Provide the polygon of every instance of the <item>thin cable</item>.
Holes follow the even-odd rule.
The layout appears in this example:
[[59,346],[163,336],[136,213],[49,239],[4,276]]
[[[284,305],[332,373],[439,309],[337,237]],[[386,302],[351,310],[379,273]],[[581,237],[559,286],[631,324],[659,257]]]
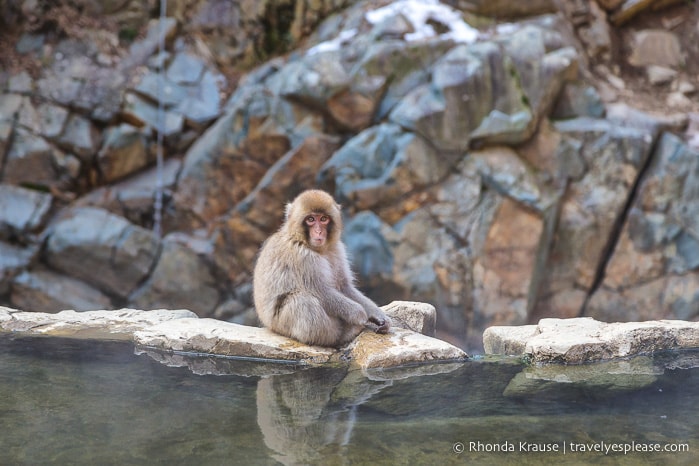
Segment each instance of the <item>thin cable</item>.
[[164,67],[163,55],[165,47],[165,37],[164,22],[167,9],[167,0],[160,0],[160,12],[158,28],[158,42],[159,60],[157,95],[158,106],[157,113],[157,126],[156,131],[157,135],[156,156],[156,187],[154,204],[153,231],[158,238],[162,237],[163,183],[163,166],[164,164],[163,157],[164,109],[162,88],[164,79],[163,71]]

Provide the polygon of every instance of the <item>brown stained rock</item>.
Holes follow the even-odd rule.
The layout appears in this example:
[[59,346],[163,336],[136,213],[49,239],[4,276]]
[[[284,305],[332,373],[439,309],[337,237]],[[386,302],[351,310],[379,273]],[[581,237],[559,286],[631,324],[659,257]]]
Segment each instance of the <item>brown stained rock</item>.
[[331,116],[342,126],[353,131],[357,132],[367,127],[371,124],[378,102],[376,98],[373,99],[359,93],[349,91],[345,90],[335,95],[328,100],[327,105]]
[[676,136],[664,134],[658,143],[653,158],[638,187],[636,196],[620,233],[620,237],[606,267],[604,279],[590,299],[584,314],[603,320],[638,320],[662,317],[688,319],[696,318],[699,314],[699,243],[695,233],[699,223],[696,218],[699,207],[696,176],[698,164],[697,152],[690,149]]
[[662,66],[676,69],[684,63],[684,59],[680,43],[677,37],[674,33],[663,30],[643,30],[636,33],[634,36],[631,53],[628,60],[631,65],[636,66],[650,66],[648,65]]
[[482,317],[493,323],[524,323],[527,317],[529,290],[543,228],[542,218],[508,198],[504,198],[497,209],[489,229],[481,254],[474,263],[474,294],[476,305],[480,311]]

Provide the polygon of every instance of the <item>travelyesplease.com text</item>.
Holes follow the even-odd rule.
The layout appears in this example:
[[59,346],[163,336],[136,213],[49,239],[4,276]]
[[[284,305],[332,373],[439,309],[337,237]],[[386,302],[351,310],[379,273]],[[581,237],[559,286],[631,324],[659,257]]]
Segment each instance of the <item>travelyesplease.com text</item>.
[[514,452],[521,453],[548,452],[565,454],[570,453],[602,453],[606,455],[613,454],[676,452],[689,452],[689,443],[674,443],[622,442],[576,442],[572,441],[564,442],[527,442],[523,441],[517,442],[508,441],[492,443],[477,441],[470,441],[465,443],[457,442],[453,445],[453,451],[458,454],[466,452],[486,452],[501,453]]

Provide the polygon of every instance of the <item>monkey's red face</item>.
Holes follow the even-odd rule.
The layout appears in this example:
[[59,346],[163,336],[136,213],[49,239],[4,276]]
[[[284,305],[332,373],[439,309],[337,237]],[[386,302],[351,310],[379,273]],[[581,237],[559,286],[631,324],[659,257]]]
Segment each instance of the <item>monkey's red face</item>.
[[308,230],[308,236],[311,247],[323,247],[327,240],[328,234],[328,230],[331,220],[328,215],[320,213],[314,213],[305,217],[304,222]]

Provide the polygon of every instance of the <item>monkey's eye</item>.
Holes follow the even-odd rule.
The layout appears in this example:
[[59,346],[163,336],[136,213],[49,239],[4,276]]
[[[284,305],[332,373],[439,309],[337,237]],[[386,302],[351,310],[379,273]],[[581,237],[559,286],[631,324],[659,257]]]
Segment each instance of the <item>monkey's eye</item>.
[[308,216],[304,219],[306,220],[304,220],[307,225],[313,225],[315,222],[315,217],[311,215]]
[[328,216],[324,215],[320,217],[320,222],[323,224],[327,224],[329,221],[330,220]]

